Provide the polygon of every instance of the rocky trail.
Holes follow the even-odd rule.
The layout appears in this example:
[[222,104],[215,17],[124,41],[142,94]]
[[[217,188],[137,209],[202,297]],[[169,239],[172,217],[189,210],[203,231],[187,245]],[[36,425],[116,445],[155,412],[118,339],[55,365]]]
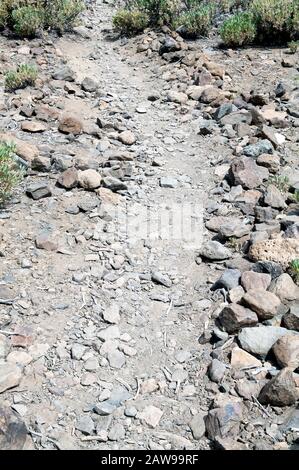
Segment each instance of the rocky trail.
[[[299,257],[298,204],[293,197],[299,186],[298,133],[299,122],[298,67],[298,55],[288,56],[283,49],[224,51],[216,47],[213,39],[187,43],[165,32],[147,32],[135,39],[114,38],[111,32],[112,2],[91,1],[82,25],[63,37],[50,36],[25,42],[0,37],[0,60],[4,73],[14,64],[33,60],[41,71],[36,86],[5,95],[0,105],[0,140],[16,141],[18,158],[28,167],[28,174],[0,215],[0,409],[7,430],[12,422],[16,423],[13,433],[0,431],[0,448],[73,449],[285,449],[295,448],[298,441],[299,342],[299,289],[288,272],[289,263]],[[280,190],[287,174],[290,192]]]

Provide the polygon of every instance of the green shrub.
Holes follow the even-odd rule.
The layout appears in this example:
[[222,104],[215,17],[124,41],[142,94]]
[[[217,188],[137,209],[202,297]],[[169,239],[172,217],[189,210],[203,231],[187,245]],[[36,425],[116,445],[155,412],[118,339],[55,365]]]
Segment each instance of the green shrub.
[[269,38],[271,41],[276,40],[283,40],[287,37],[291,37],[294,35],[298,34],[299,16],[299,0],[252,0],[250,8],[255,18],[261,38],[261,40]]
[[125,10],[119,10],[116,14],[113,19],[113,24],[116,30],[125,35],[130,36],[137,34],[141,32],[148,26],[149,22],[149,17],[144,13],[140,11],[132,11],[123,9]]
[[16,71],[9,71],[5,76],[5,90],[11,92],[17,89],[21,89],[30,86],[34,85],[37,78],[38,73],[36,67],[28,64],[21,64]]
[[257,31],[255,22],[251,14],[245,13],[240,13],[233,16],[224,22],[220,30],[220,34],[223,41],[226,45],[231,46],[240,46],[252,43],[256,36]]
[[25,6],[12,11],[13,30],[20,36],[29,37],[34,37],[38,31],[42,29],[44,25],[45,15],[44,10],[40,8],[32,6]]
[[0,0],[0,28],[4,26],[9,26],[14,32],[20,36],[32,37],[35,36],[36,32],[44,27],[57,30],[60,32],[71,29],[76,23],[78,16],[84,9],[84,4],[83,0]]
[[134,2],[139,10],[144,12],[148,15],[150,24],[154,25],[158,25],[169,24],[173,21],[179,9],[180,0],[135,0]]
[[11,195],[12,190],[21,180],[23,173],[18,166],[14,158],[15,148],[14,144],[9,144],[4,142],[0,142],[0,205]]
[[76,25],[78,17],[84,10],[84,5],[83,1],[79,0],[52,0],[48,2],[45,9],[46,19],[46,23],[50,28],[58,30],[59,32],[63,32],[69,30]]
[[177,20],[175,20],[174,25],[181,35],[188,38],[195,38],[199,36],[203,36],[207,35],[211,27],[212,22],[214,14],[214,9],[210,6],[201,6],[196,9],[186,12],[179,16]]

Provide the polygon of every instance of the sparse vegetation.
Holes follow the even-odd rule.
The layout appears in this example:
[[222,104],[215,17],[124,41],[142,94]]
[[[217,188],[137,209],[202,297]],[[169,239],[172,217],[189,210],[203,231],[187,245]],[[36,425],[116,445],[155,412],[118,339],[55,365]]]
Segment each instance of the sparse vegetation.
[[4,142],[0,142],[0,203],[1,205],[9,198],[14,187],[21,181],[23,173],[15,161],[14,156],[15,148],[13,144],[9,144]]
[[0,28],[8,27],[20,37],[34,37],[40,31],[44,29],[54,29],[60,32],[70,29],[75,25],[78,17],[84,8],[84,4],[82,0],[2,0],[0,7]]
[[178,30],[182,36],[189,38],[195,38],[199,36],[205,36],[209,31],[211,27],[212,22],[214,15],[214,9],[213,4],[209,6],[199,6],[199,7],[186,12],[179,16],[178,19],[173,22],[173,24]]
[[299,259],[293,259],[295,260],[291,261],[289,268],[289,272],[292,277],[293,277],[294,281],[297,284],[299,284]]
[[299,47],[299,41],[292,41],[288,43],[288,46],[291,54],[295,54],[297,51]]
[[114,26],[121,34],[125,34],[127,36],[132,36],[141,32],[148,26],[149,22],[149,17],[144,12],[136,10],[132,11],[123,9],[118,11],[116,15],[114,16],[113,21]]
[[269,178],[268,183],[273,185],[277,187],[282,193],[286,193],[288,191],[289,187],[290,186],[288,177],[286,176],[285,176],[276,175]]
[[225,21],[220,30],[220,34],[222,39],[226,45],[231,46],[240,46],[252,43],[256,36],[257,31],[253,16],[249,13],[240,13],[233,16],[226,21]]
[[10,92],[30,86],[34,85],[38,75],[38,72],[36,67],[32,65],[28,64],[22,64],[14,71],[9,71],[5,76],[5,90]]

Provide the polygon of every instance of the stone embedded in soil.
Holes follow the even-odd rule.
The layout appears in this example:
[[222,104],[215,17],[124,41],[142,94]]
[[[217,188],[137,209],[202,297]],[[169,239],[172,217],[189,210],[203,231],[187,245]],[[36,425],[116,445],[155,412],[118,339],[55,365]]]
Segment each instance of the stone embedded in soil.
[[236,369],[241,369],[247,367],[261,367],[262,365],[261,361],[260,361],[256,358],[247,352],[238,347],[236,347],[232,350],[231,355],[231,366]]
[[285,368],[281,371],[264,386],[259,394],[258,399],[261,404],[269,404],[273,406],[289,406],[295,404],[298,397],[296,386],[293,376],[292,370],[288,368]]
[[29,185],[28,185],[26,189],[26,194],[31,197],[35,200],[39,200],[40,199],[51,196],[52,194],[51,190],[46,183],[33,183]]
[[276,315],[281,302],[279,298],[274,294],[261,288],[261,289],[256,288],[254,289],[250,289],[244,296],[242,300],[245,305],[255,312],[261,320],[265,320],[271,318]]
[[132,133],[133,132],[128,130],[120,133],[118,137],[119,141],[126,145],[133,145],[136,141],[137,140],[135,135]]
[[257,165],[255,161],[251,158],[247,157],[241,157],[234,160],[231,165],[230,172],[231,177],[235,185],[240,185],[246,189],[253,189],[258,187],[263,181],[268,179],[269,173],[267,169],[263,167]]
[[115,303],[112,304],[104,309],[103,315],[103,319],[107,322],[113,324],[118,324],[120,320],[120,310],[119,306]]
[[108,433],[108,439],[111,441],[117,441],[121,440],[125,438],[125,430],[124,426],[120,423],[115,423],[111,428]]
[[255,312],[238,304],[234,304],[232,303],[224,308],[220,314],[218,320],[225,330],[229,333],[233,333],[238,332],[241,328],[254,325],[258,323],[258,318]]
[[75,75],[73,71],[71,70],[69,66],[62,66],[55,70],[56,71],[52,73],[52,77],[54,80],[58,80],[72,82],[75,80]]
[[2,405],[0,408],[0,450],[21,450],[25,449],[28,438],[28,431],[24,422],[23,422],[18,414],[14,412],[7,406]]
[[291,330],[299,331],[299,303],[297,303],[290,306],[290,311],[283,316],[283,325],[287,328]]
[[43,132],[48,129],[47,128],[44,124],[38,122],[28,121],[23,121],[21,125],[21,129],[24,131],[34,133],[38,133]]
[[172,282],[170,278],[166,275],[157,271],[156,271],[152,273],[151,277],[152,281],[158,284],[160,284],[168,288],[169,288],[172,286]]
[[109,352],[108,351],[107,358],[111,367],[116,369],[120,369],[125,365],[126,361],[124,354],[120,351],[116,350],[113,350]]
[[79,184],[82,188],[91,190],[96,189],[100,187],[102,181],[102,177],[101,176],[97,171],[92,169],[88,169],[88,170],[78,172],[78,182]]
[[204,415],[203,413],[199,413],[195,415],[194,415],[189,423],[190,428],[194,439],[199,440],[204,436],[205,432],[205,426]]
[[82,133],[83,129],[83,127],[82,123],[77,117],[70,115],[65,115],[60,118],[58,130],[63,133],[68,134],[78,135]]
[[249,257],[254,261],[271,261],[280,264],[284,269],[288,268],[291,261],[299,257],[299,239],[287,238],[282,239],[275,239],[258,242],[251,246],[249,250]]
[[243,406],[241,400],[233,397],[231,399],[227,399],[222,406],[210,410],[208,414],[205,419],[206,428],[207,432],[209,438],[213,440],[220,435],[221,438],[230,437],[236,437],[239,433],[240,425],[243,415]]
[[187,102],[188,101],[188,97],[187,94],[173,90],[170,90],[167,95],[167,100],[178,104],[183,104]]
[[59,176],[59,177],[57,181],[59,185],[66,189],[71,189],[75,188],[78,184],[78,172],[76,168],[72,167],[67,169]]
[[271,277],[269,274],[265,273],[259,273],[252,271],[246,271],[242,273],[241,280],[241,284],[244,288],[246,292],[251,289],[262,289],[267,290],[270,285],[271,281]]
[[0,364],[0,393],[2,393],[7,390],[15,387],[19,385],[20,382],[22,377],[22,373],[21,368],[15,365],[10,363],[5,362]]
[[299,367],[299,335],[288,335],[281,338],[274,344],[273,348],[273,352],[280,367],[288,367],[294,370]]
[[211,290],[215,290],[223,287],[229,291],[230,290],[238,286],[241,275],[240,271],[236,269],[226,269],[221,276],[212,287]]
[[268,140],[262,140],[258,142],[259,143],[249,145],[243,148],[243,154],[248,157],[255,158],[256,158],[260,155],[265,153],[269,154],[273,153],[273,147],[270,141]]
[[208,371],[210,380],[217,383],[221,382],[224,376],[226,369],[226,365],[222,362],[217,359],[213,359],[209,367]]
[[37,248],[42,249],[46,251],[57,251],[58,247],[58,244],[54,236],[51,232],[44,232],[42,233],[36,237],[35,243]]
[[105,188],[109,189],[114,192],[123,190],[127,190],[128,188],[127,184],[119,179],[115,177],[111,176],[107,176],[103,178],[103,184],[105,187]]
[[91,417],[90,416],[86,414],[78,417],[75,424],[75,428],[81,432],[86,435],[92,435],[95,429],[95,424]]
[[232,252],[226,247],[220,243],[219,242],[210,240],[206,243],[203,246],[200,251],[200,255],[208,259],[217,261],[218,260],[222,260],[230,258],[232,256]]
[[156,407],[152,405],[148,405],[145,409],[138,413],[137,417],[151,428],[156,428],[160,421],[162,417],[163,413],[163,411]]
[[261,357],[266,357],[272,347],[278,339],[286,335],[292,334],[292,332],[285,328],[277,326],[267,326],[261,325],[261,326],[249,328],[243,328],[238,337],[241,347],[250,353],[255,354]]
[[286,205],[285,203],[285,199],[282,194],[277,187],[271,184],[268,186],[264,195],[264,203],[267,205],[277,209],[284,209]]
[[82,89],[87,92],[94,92],[98,89],[98,85],[96,81],[95,81],[89,77],[85,77],[81,84]]

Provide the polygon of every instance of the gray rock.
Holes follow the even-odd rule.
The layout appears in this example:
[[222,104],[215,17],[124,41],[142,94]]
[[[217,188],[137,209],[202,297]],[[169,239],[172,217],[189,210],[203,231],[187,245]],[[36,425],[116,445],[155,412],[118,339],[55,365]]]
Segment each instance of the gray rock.
[[98,404],[97,404],[93,407],[93,411],[99,415],[103,416],[107,416],[111,414],[115,411],[116,407],[116,405],[114,405],[107,400]]
[[274,344],[277,340],[287,334],[293,334],[293,332],[287,329],[282,327],[270,326],[262,326],[262,325],[258,327],[245,328],[239,333],[238,338],[242,348],[249,352],[257,355],[263,357],[267,356],[267,355]]
[[215,112],[213,117],[214,117],[215,120],[219,120],[223,118],[225,116],[231,113],[235,110],[237,109],[233,104],[229,102],[230,103],[224,103],[219,106]]
[[205,419],[206,428],[207,432],[209,438],[213,440],[220,435],[221,438],[230,437],[235,437],[239,434],[240,424],[243,414],[243,409],[241,399],[237,400],[232,397],[231,400],[227,400],[222,406],[210,410],[208,414]]
[[297,302],[290,306],[290,311],[283,316],[283,323],[285,327],[291,330],[299,331],[299,303]]
[[8,355],[10,347],[9,342],[6,336],[1,334],[0,335],[0,360],[3,359]]
[[81,84],[82,89],[87,92],[95,92],[98,88],[98,84],[92,79],[88,77],[85,77]]
[[46,183],[34,183],[27,186],[26,190],[26,194],[31,197],[35,200],[39,200],[39,199],[51,196],[52,194],[51,190]]
[[56,80],[61,80],[66,81],[73,82],[75,78],[75,75],[73,71],[67,66],[63,66],[57,70],[52,74],[52,78]]
[[125,438],[125,430],[123,426],[119,423],[115,423],[111,428],[108,434],[108,439],[111,441],[118,441]]
[[126,407],[124,412],[125,416],[130,417],[135,417],[137,415],[138,411],[134,406],[128,406],[130,407]]
[[92,435],[95,429],[95,425],[94,422],[90,416],[86,415],[81,415],[83,416],[78,417],[76,421],[75,428],[81,432],[86,435]]
[[78,360],[82,359],[83,356],[86,350],[86,346],[79,344],[74,344],[71,349],[71,355],[73,359]]
[[204,418],[204,414],[200,413],[193,416],[193,417],[189,423],[190,428],[194,439],[196,440],[200,440],[204,435],[206,430]]
[[160,180],[160,186],[164,188],[176,188],[178,185],[178,180],[172,177],[161,177]]
[[106,176],[103,180],[103,186],[107,188],[114,192],[120,191],[123,190],[127,190],[128,188],[127,184],[119,179],[111,176]]
[[218,318],[218,320],[224,329],[229,333],[234,333],[245,327],[252,326],[258,323],[258,318],[255,312],[238,304],[232,303],[225,307],[221,312]]
[[151,277],[152,281],[158,284],[164,285],[165,287],[169,288],[172,286],[172,282],[170,278],[168,276],[157,271],[156,271],[152,273]]
[[212,287],[211,290],[215,290],[224,287],[228,291],[238,286],[241,275],[240,271],[236,269],[228,269],[224,271],[224,272],[221,276]]
[[209,377],[213,382],[219,383],[223,379],[226,369],[226,365],[222,362],[217,359],[213,359],[208,369]]
[[20,418],[17,413],[12,412],[10,408],[6,406],[0,406],[0,448],[2,451],[7,450],[25,450],[26,442],[28,438],[28,431],[24,422]]
[[266,140],[262,140],[255,144],[247,145],[243,150],[243,154],[248,157],[256,158],[261,155],[264,154],[272,154],[274,150],[273,146],[269,140],[265,139]]
[[117,350],[111,350],[113,351],[109,351],[107,355],[107,358],[111,367],[116,369],[120,369],[125,365],[126,361],[125,357],[123,353]]
[[200,255],[208,259],[213,260],[222,260],[230,258],[232,256],[232,252],[226,247],[220,243],[219,242],[210,240],[206,243],[203,246],[200,252]]

